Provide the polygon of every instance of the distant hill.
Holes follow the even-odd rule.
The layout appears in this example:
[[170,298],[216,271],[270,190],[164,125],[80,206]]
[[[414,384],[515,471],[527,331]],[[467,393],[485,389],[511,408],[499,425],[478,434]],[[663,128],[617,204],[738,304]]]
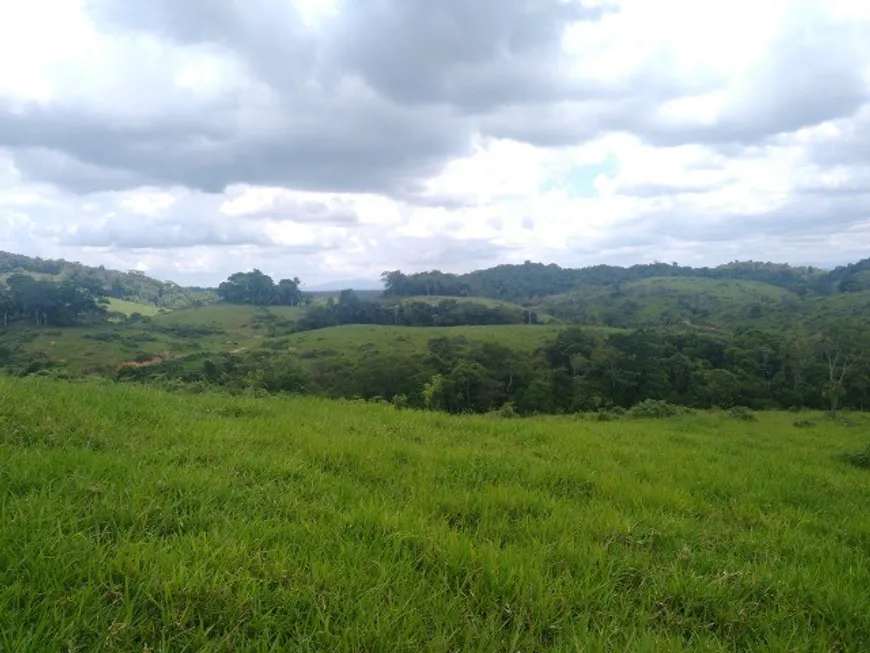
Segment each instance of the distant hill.
[[[63,281],[74,276],[88,279],[96,282],[108,298],[117,300],[167,309],[175,309],[212,303],[217,300],[215,293],[207,289],[199,288],[186,288],[172,282],[157,280],[137,271],[124,272],[107,269],[103,266],[95,267],[62,260],[44,259],[0,251],[0,280],[15,274],[27,274],[39,279]],[[128,312],[126,308],[120,312]]]
[[751,281],[768,284],[802,295],[811,294],[828,294],[846,289],[853,290],[870,289],[869,259],[831,272],[819,268],[753,261],[735,262],[712,268],[706,267],[696,268],[664,263],[643,264],[626,267],[599,265],[576,269],[530,262],[517,265],[502,265],[461,275],[432,271],[406,275],[398,271],[384,273],[385,294],[398,296],[421,295],[477,296],[527,304],[536,304],[543,298],[570,292],[594,294],[604,288],[620,286],[645,279],[660,278],[695,278]]

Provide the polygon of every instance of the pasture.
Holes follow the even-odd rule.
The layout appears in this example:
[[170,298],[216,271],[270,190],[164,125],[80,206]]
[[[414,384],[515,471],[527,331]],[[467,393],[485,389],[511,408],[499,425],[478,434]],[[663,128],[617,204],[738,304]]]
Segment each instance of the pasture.
[[843,458],[869,444],[868,422],[859,415],[850,426],[810,414],[767,413],[756,422],[735,421],[719,411],[661,420],[594,421],[572,417],[506,419],[401,411],[383,405],[309,398],[170,394],[152,388],[120,384],[0,378],[0,650],[17,651],[542,651],[870,651],[870,473]]

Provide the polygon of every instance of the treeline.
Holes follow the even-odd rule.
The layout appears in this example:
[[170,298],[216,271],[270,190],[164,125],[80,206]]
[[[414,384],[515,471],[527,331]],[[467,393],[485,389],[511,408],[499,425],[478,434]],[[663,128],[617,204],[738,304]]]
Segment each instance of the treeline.
[[26,274],[13,274],[6,279],[5,283],[0,283],[0,311],[4,328],[14,323],[26,323],[38,326],[71,326],[85,320],[105,319],[107,302],[99,283],[93,279],[74,276],[59,282],[38,279]]
[[530,262],[519,265],[502,265],[461,275],[432,271],[404,275],[400,270],[382,273],[385,296],[439,295],[450,296],[479,296],[517,302],[531,302],[537,299],[570,291],[618,285],[649,278],[664,277],[692,277],[754,281],[774,285],[802,295],[860,291],[870,289],[870,258],[854,264],[841,267],[829,272],[816,268],[764,262],[735,262],[720,266],[695,268],[674,263],[653,263],[626,267],[599,265],[576,269]]
[[103,266],[93,267],[74,262],[36,258],[0,251],[0,275],[25,274],[40,277],[47,281],[61,282],[73,278],[87,278],[92,283],[98,285],[100,294],[109,297],[145,304],[150,304],[169,309],[174,309],[200,305],[214,302],[217,298],[213,291],[201,288],[186,288],[174,283],[157,280],[137,271],[124,272],[107,269]]
[[506,407],[521,414],[564,413],[625,409],[650,399],[695,408],[746,406],[755,409],[802,407],[835,410],[842,406],[864,410],[870,397],[870,366],[862,354],[870,342],[870,335],[863,328],[843,331],[843,336],[787,337],[774,332],[746,331],[729,340],[706,334],[643,330],[606,334],[572,326],[534,352],[452,336],[430,339],[424,352],[402,353],[389,349],[357,355],[310,351],[298,356],[278,353],[284,345],[279,339],[273,342],[274,351],[267,348],[246,356],[201,356],[199,360],[170,361],[149,367],[122,369],[120,378],[147,380],[167,380],[278,392],[310,393],[332,397],[386,399],[398,405],[447,411],[482,413]]
[[303,331],[348,324],[372,324],[422,327],[437,326],[531,324],[539,322],[536,312],[507,306],[489,306],[480,302],[445,299],[435,302],[413,301],[394,301],[362,300],[353,290],[343,290],[336,299],[330,298],[323,304],[310,306],[303,317],[296,322],[294,330]]
[[289,279],[282,279],[276,284],[271,277],[256,269],[250,272],[239,272],[232,275],[224,282],[219,285],[217,293],[220,298],[229,303],[239,304],[268,305],[282,305],[293,306],[303,302],[304,297],[299,287],[301,281],[297,278]]

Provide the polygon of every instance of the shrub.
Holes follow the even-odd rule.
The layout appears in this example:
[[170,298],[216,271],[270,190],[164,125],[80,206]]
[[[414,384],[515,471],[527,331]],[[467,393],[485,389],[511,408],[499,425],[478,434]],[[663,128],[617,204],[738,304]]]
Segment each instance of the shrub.
[[520,416],[518,412],[517,412],[513,403],[509,401],[504,403],[501,407],[488,413],[490,416],[505,419],[512,419]]
[[735,406],[728,410],[727,414],[730,418],[742,421],[757,421],[757,415],[750,409],[744,406]]
[[121,339],[121,335],[116,332],[96,332],[98,333],[85,334],[84,338],[97,341],[104,342],[116,341]]
[[647,399],[633,406],[627,413],[630,418],[665,418],[683,415],[691,413],[691,409],[660,400]]
[[847,454],[846,457],[847,461],[856,467],[864,469],[870,469],[870,445],[863,451],[855,454]]

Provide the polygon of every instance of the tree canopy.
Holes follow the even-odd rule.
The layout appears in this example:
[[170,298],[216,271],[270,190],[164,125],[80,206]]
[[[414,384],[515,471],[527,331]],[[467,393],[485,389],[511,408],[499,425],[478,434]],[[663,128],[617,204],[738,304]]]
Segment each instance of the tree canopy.
[[298,278],[282,279],[276,284],[271,277],[256,269],[250,272],[239,272],[232,275],[224,282],[218,286],[217,293],[220,298],[229,303],[263,305],[282,305],[293,306],[302,302],[303,295],[299,287],[301,282]]

